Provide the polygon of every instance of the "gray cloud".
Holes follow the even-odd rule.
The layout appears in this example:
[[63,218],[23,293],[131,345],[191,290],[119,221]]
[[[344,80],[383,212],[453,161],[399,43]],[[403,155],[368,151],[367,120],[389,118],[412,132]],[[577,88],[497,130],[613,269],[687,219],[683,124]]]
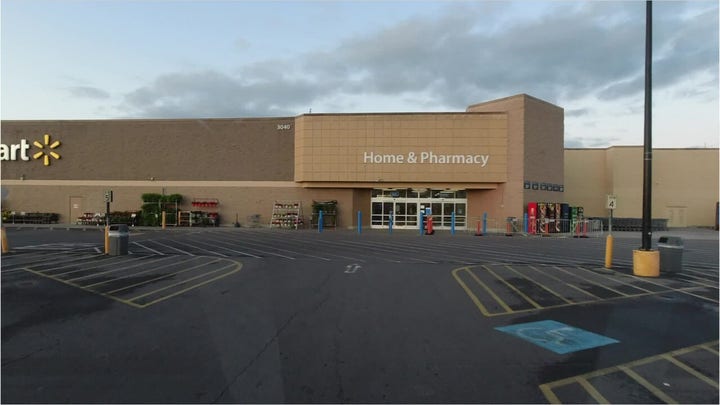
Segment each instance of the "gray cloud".
[[[430,19],[416,17],[368,35],[345,38],[336,48],[297,55],[293,60],[269,60],[239,67],[233,75],[212,71],[165,74],[126,95],[122,109],[134,116],[157,117],[200,117],[294,115],[323,100],[341,93],[353,105],[353,98],[381,95],[405,97],[421,93],[430,94],[449,109],[461,110],[471,103],[519,93],[528,93],[552,102],[591,96],[608,101],[638,95],[643,91],[645,2],[590,2],[554,5],[552,11],[536,18],[491,25],[486,22],[503,20],[502,8],[485,8],[449,3],[445,13]],[[654,70],[654,88],[667,87],[693,74],[706,72],[717,88],[718,44],[718,3],[698,3],[707,10],[692,14],[686,11],[700,6],[662,2],[655,5],[654,48],[658,50]],[[582,115],[588,111],[571,110],[569,116]]]
[[579,109],[565,110],[565,116],[568,117],[578,117],[586,115],[590,113],[590,110],[586,108],[583,108]]
[[85,86],[75,86],[67,88],[67,91],[74,97],[82,98],[101,99],[106,99],[110,97],[109,93],[101,89],[95,87]]

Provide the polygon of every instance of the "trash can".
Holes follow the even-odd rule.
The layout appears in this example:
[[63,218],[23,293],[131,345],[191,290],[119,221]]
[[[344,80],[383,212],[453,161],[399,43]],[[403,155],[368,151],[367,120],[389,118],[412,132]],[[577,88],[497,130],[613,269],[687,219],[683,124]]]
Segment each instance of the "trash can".
[[109,256],[128,255],[129,234],[129,227],[125,224],[111,224],[109,228],[108,236],[109,240]]
[[674,236],[664,236],[659,238],[658,243],[658,247],[660,254],[660,271],[668,273],[677,273],[682,271],[682,257],[684,248],[684,244],[682,238]]

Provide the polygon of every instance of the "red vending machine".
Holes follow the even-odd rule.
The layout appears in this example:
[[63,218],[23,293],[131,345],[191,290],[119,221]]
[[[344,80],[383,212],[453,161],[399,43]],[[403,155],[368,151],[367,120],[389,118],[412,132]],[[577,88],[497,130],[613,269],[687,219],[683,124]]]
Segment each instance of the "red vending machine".
[[555,203],[554,207],[555,209],[555,231],[556,233],[560,233],[562,231],[561,227],[562,217],[562,207],[561,203]]
[[530,202],[527,207],[528,219],[528,234],[537,234],[537,212],[538,206],[537,202]]

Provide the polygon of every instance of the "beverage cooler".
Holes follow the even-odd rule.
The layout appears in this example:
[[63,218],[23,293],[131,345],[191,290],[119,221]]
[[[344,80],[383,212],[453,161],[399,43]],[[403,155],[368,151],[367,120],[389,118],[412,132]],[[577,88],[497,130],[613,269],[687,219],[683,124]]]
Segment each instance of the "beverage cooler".
[[571,212],[569,204],[565,203],[561,203],[561,231],[564,233],[570,232],[570,216]]
[[528,234],[537,234],[537,220],[538,202],[532,202],[528,204],[527,210],[528,218]]

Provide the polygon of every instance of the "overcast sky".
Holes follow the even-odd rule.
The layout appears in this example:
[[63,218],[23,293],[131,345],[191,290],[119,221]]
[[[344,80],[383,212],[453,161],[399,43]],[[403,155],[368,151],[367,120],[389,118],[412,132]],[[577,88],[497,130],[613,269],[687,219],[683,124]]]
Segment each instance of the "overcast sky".
[[[78,1],[2,0],[0,111],[1,119],[202,118],[229,117],[293,116],[308,112],[406,112],[463,111],[470,104],[525,93],[565,108],[565,143],[567,147],[602,147],[643,144],[645,2],[435,1],[341,1],[287,2],[259,1]],[[653,2],[653,145],[657,147],[718,147],[719,127],[718,1]]]

